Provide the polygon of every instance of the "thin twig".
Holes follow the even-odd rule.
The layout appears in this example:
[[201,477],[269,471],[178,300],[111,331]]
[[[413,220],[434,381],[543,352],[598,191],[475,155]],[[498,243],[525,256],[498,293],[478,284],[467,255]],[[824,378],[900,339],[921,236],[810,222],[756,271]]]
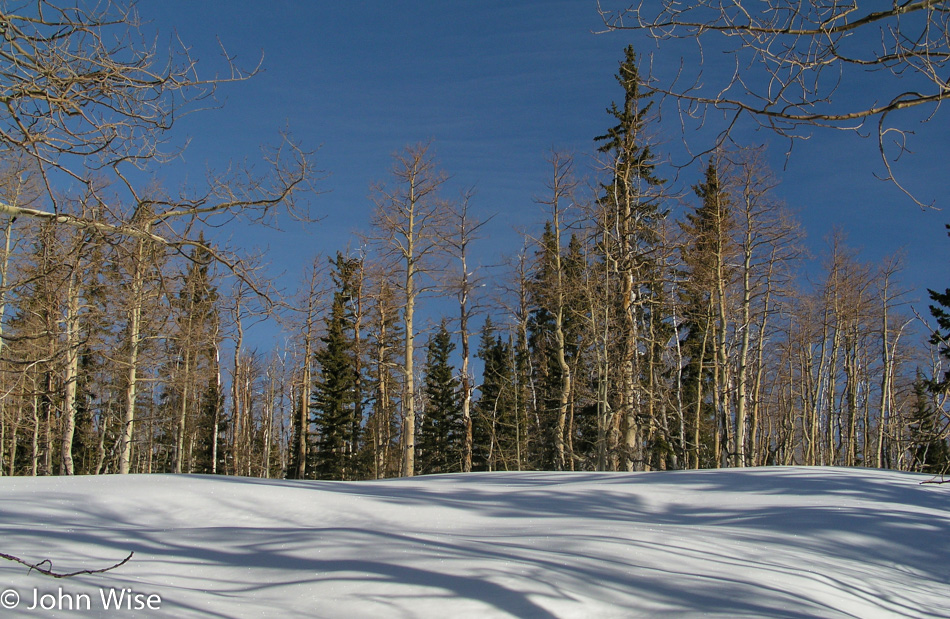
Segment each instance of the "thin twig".
[[[67,573],[60,573],[52,571],[52,563],[48,558],[36,564],[30,563],[18,557],[0,552],[0,558],[15,562],[30,568],[30,572],[35,570],[45,575],[55,578],[67,578],[79,575],[104,573],[115,569],[127,563],[133,557],[134,552],[130,551],[129,555],[121,561],[108,567],[92,570],[83,570]],[[49,567],[41,567],[46,563]]]

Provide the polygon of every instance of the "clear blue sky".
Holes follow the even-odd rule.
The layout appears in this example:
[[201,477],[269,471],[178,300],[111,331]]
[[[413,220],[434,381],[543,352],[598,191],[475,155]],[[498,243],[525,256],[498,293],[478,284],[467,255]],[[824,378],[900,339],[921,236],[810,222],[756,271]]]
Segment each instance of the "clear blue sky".
[[[329,193],[312,198],[312,213],[324,219],[307,230],[289,224],[286,233],[236,234],[235,243],[264,246],[275,269],[288,272],[287,287],[317,252],[330,253],[355,242],[352,231],[368,228],[372,207],[368,198],[371,182],[387,179],[392,153],[411,143],[433,139],[438,159],[456,187],[477,186],[477,209],[486,216],[498,212],[484,247],[487,256],[510,254],[521,244],[513,228],[537,228],[544,216],[532,197],[541,194],[548,169],[544,157],[552,147],[575,151],[582,169],[592,148],[592,138],[611,124],[604,108],[622,95],[613,77],[627,43],[665,63],[679,60],[633,33],[593,34],[602,26],[593,0],[409,2],[337,2],[145,0],[137,6],[141,16],[165,37],[175,31],[192,49],[201,69],[213,72],[221,68],[219,42],[242,64],[254,65],[263,54],[263,73],[247,82],[222,88],[223,108],[186,117],[177,128],[193,140],[175,174],[224,166],[227,160],[256,156],[260,144],[275,141],[278,130],[286,127],[308,148],[318,148],[316,164],[330,175],[319,187]],[[817,132],[811,140],[796,144],[784,173],[786,144],[766,132],[741,132],[750,143],[770,143],[770,157],[783,182],[777,191],[803,222],[812,252],[819,255],[833,226],[842,227],[865,260],[875,261],[902,248],[907,254],[905,279],[917,299],[925,299],[925,289],[950,286],[950,242],[942,225],[950,222],[950,212],[922,211],[892,186],[874,179],[872,172],[880,171],[875,142],[844,133]],[[929,201],[950,194],[949,133],[945,114],[920,129],[911,144],[916,152],[904,167],[905,180]],[[658,128],[662,151],[678,162],[685,158],[679,128],[670,116]],[[681,187],[698,182],[699,170],[683,173]]]

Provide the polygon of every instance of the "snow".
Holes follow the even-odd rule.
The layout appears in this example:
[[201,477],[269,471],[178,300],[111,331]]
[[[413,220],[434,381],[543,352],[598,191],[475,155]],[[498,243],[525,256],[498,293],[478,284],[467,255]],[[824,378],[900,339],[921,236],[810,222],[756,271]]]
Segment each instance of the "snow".
[[[131,562],[108,573],[54,580],[10,562],[0,561],[0,602],[9,603],[11,588],[20,598],[16,616],[313,617],[540,617],[950,617],[950,486],[920,485],[929,477],[881,470],[828,468],[763,468],[738,470],[638,473],[482,473],[354,483],[289,481],[207,476],[136,476],[0,478],[0,551],[34,562],[49,558],[56,572],[101,568],[134,553]],[[104,608],[100,594],[127,592],[122,612]],[[128,610],[127,606],[144,603],[153,594],[153,610]]]

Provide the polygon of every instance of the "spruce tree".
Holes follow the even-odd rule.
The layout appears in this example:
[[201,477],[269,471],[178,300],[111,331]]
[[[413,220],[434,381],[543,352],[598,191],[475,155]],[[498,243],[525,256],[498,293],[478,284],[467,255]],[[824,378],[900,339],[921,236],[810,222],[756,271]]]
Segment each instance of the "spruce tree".
[[[934,290],[928,290],[930,298],[936,304],[929,306],[930,312],[937,322],[937,328],[932,335],[931,343],[937,346],[942,356],[950,362],[950,287],[941,293]],[[950,369],[948,369],[942,378],[936,376],[932,388],[936,391],[950,391]],[[950,231],[950,223],[946,227]]]
[[729,200],[722,188],[715,159],[711,158],[705,171],[703,182],[692,187],[700,202],[694,211],[686,214],[686,221],[679,224],[687,238],[681,250],[683,267],[680,273],[683,279],[680,290],[683,319],[680,328],[685,334],[681,343],[681,349],[686,362],[683,372],[683,411],[687,433],[684,458],[693,468],[715,466],[716,460],[713,445],[717,426],[714,399],[715,378],[712,370],[722,361],[716,359],[719,313],[719,308],[725,300],[720,298],[720,292],[729,276],[726,256],[733,250],[729,232],[733,224]]
[[[528,347],[531,354],[531,366],[535,371],[533,397],[536,407],[531,417],[533,434],[537,437],[528,455],[534,467],[544,469],[573,468],[573,461],[561,462],[557,447],[561,430],[558,418],[563,386],[564,372],[558,358],[557,317],[560,313],[561,334],[564,341],[564,357],[574,376],[579,376],[576,366],[581,348],[582,326],[579,316],[584,315],[579,294],[585,261],[579,239],[572,235],[567,247],[558,247],[553,224],[549,221],[545,225],[536,255],[536,265],[529,288],[529,298],[532,308],[528,323]],[[570,398],[566,403],[568,419],[564,424],[562,440],[567,448],[566,452],[573,454],[575,427],[573,416],[579,387],[573,377]]]
[[519,428],[519,420],[515,406],[517,402],[517,391],[515,383],[515,358],[511,344],[498,335],[490,318],[486,318],[476,356],[483,362],[483,380],[479,388],[480,396],[476,404],[473,419],[473,470],[518,470],[522,464],[519,451],[519,437],[523,429]]
[[561,372],[555,353],[555,317],[552,311],[556,280],[554,253],[560,250],[555,245],[551,221],[545,223],[536,256],[536,265],[529,289],[529,298],[533,307],[528,322],[528,342],[534,370],[534,400],[535,408],[532,412],[532,432],[536,437],[531,454],[533,463],[537,468],[553,470],[556,466],[556,425]]
[[352,303],[357,261],[338,253],[333,263],[333,278],[337,288],[334,294],[325,335],[321,340],[324,346],[314,354],[319,373],[314,386],[312,404],[313,418],[316,428],[316,449],[313,453],[313,470],[318,478],[342,480],[356,478],[355,464],[361,421],[357,415],[359,400],[362,396],[357,366]]
[[616,359],[619,373],[613,380],[618,386],[618,401],[611,404],[616,425],[610,430],[611,468],[640,469],[649,461],[650,438],[657,423],[655,408],[658,398],[655,385],[660,357],[653,349],[660,339],[658,331],[663,317],[657,313],[663,291],[661,273],[656,257],[660,224],[667,214],[662,208],[660,187],[664,182],[656,173],[656,159],[646,132],[647,117],[652,107],[651,93],[643,88],[633,47],[627,46],[616,78],[624,93],[623,105],[612,104],[606,111],[617,123],[604,134],[595,138],[610,173],[609,182],[602,185],[602,194],[598,201],[602,211],[600,217],[604,241],[601,248],[609,276],[617,283],[606,290],[608,297],[602,301],[613,307],[618,318],[607,354]]
[[[911,448],[915,462],[922,472],[945,474],[950,470],[950,448],[945,428],[941,421],[946,415],[935,406],[933,396],[946,398],[950,392],[950,368],[941,376],[936,376],[926,383],[928,394],[921,393],[923,381],[920,375],[915,383],[915,401],[911,426]],[[930,339],[931,344],[937,347],[939,354],[950,362],[950,287],[941,292],[928,290],[930,298],[935,304],[929,306],[930,313],[938,323]],[[950,224],[945,227],[950,231]]]
[[462,445],[465,430],[462,416],[459,381],[450,362],[450,356],[455,346],[443,320],[437,333],[430,338],[427,348],[427,360],[423,387],[425,402],[417,447],[417,472],[422,474],[456,472],[461,470]]
[[913,385],[914,395],[908,428],[908,438],[913,470],[930,474],[944,474],[950,471],[950,446],[946,437],[942,435],[941,415],[934,404],[932,392],[932,382],[925,380],[919,371]]
[[[217,471],[214,461],[222,414],[223,401],[218,386],[220,372],[218,351],[221,342],[218,294],[211,271],[212,258],[206,248],[200,247],[192,251],[178,294],[170,301],[178,330],[168,342],[169,366],[166,375],[170,378],[162,395],[166,417],[174,420],[174,434],[169,438],[175,458],[171,468],[176,472],[212,473]],[[204,244],[202,235],[198,240]]]

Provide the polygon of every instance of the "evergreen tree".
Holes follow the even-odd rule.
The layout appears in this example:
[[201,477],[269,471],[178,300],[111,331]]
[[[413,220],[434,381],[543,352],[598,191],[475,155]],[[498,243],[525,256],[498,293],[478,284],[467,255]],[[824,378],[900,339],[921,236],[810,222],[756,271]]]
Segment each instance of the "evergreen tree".
[[[938,347],[941,355],[950,361],[950,287],[943,292],[938,292],[934,290],[928,290],[931,299],[936,304],[929,307],[931,315],[936,319],[938,326],[931,338],[931,343]],[[936,377],[933,386],[933,390],[944,391],[950,391],[950,369],[948,369],[942,378]],[[946,228],[950,231],[950,223]]]
[[99,445],[109,412],[106,403],[113,400],[109,393],[109,387],[107,379],[110,354],[109,298],[105,277],[104,248],[98,244],[92,250],[83,282],[82,297],[86,308],[80,317],[80,330],[82,343],[79,349],[76,396],[76,429],[73,441],[73,454],[76,474],[94,474],[99,464]]
[[680,290],[683,319],[680,328],[685,334],[680,346],[686,363],[683,372],[683,411],[687,431],[684,461],[694,468],[714,466],[716,462],[713,444],[717,426],[714,399],[715,380],[712,371],[721,360],[715,359],[718,343],[719,306],[726,301],[720,295],[729,277],[726,257],[733,249],[729,233],[733,223],[728,197],[721,186],[718,168],[712,157],[706,169],[703,182],[692,188],[701,201],[694,211],[686,214],[686,221],[679,224],[687,238],[681,250],[683,267],[680,274],[683,280]]
[[208,376],[206,385],[199,398],[196,422],[196,431],[192,471],[196,473],[209,474],[223,472],[224,451],[222,447],[223,442],[222,437],[226,435],[227,429],[227,422],[224,412],[224,395],[216,374]]
[[651,93],[642,88],[635,51],[628,45],[616,77],[624,92],[623,105],[611,104],[607,111],[617,122],[606,134],[596,137],[599,152],[605,155],[610,177],[598,202],[603,212],[599,215],[603,241],[601,248],[605,265],[615,284],[606,290],[607,296],[603,302],[615,308],[614,315],[618,317],[607,354],[614,359],[618,374],[613,380],[617,385],[618,400],[611,404],[616,425],[610,430],[611,468],[642,469],[649,461],[650,439],[657,425],[656,405],[659,400],[656,386],[661,356],[654,349],[661,339],[659,331],[663,316],[659,313],[663,293],[662,274],[656,253],[660,238],[659,227],[667,214],[661,207],[661,186],[664,182],[656,173],[656,160],[646,133],[646,122],[652,106]]
[[643,91],[634,50],[629,44],[624,51],[624,58],[615,77],[625,93],[622,107],[612,102],[607,111],[617,122],[606,134],[593,138],[599,144],[598,151],[610,157],[610,183],[603,186],[603,194],[599,201],[624,219],[617,222],[630,238],[619,242],[640,241],[649,245],[656,241],[655,230],[657,225],[667,214],[660,209],[655,195],[650,193],[649,188],[661,186],[665,181],[656,175],[656,158],[645,135],[646,122],[653,103],[649,99],[653,93]]
[[551,309],[554,303],[553,295],[556,290],[556,274],[554,270],[554,253],[559,251],[555,244],[551,221],[545,223],[536,256],[536,265],[529,289],[529,298],[533,307],[528,322],[528,343],[534,370],[534,409],[531,414],[533,441],[531,452],[532,466],[541,469],[554,469],[556,465],[556,424],[558,411],[561,371],[555,353],[555,317]]
[[358,261],[337,253],[333,265],[334,269],[333,278],[337,288],[334,294],[326,334],[321,340],[324,346],[314,354],[319,374],[314,386],[312,407],[316,429],[316,449],[314,453],[314,470],[318,478],[343,480],[356,478],[355,465],[361,422],[357,415],[359,401],[361,397],[360,379],[357,367],[352,301]]
[[[582,376],[577,367],[582,346],[583,329],[580,317],[584,314],[579,294],[585,263],[581,244],[576,235],[572,235],[567,247],[557,247],[556,238],[551,222],[546,222],[536,255],[536,265],[529,288],[529,298],[533,308],[528,321],[528,347],[531,354],[531,366],[535,369],[534,384],[534,400],[536,408],[531,416],[535,438],[527,455],[533,467],[542,469],[573,468],[573,462],[560,463],[556,447],[560,430],[558,420],[564,373],[557,355],[557,311],[561,316],[561,332],[564,339],[564,357],[573,377]],[[573,418],[579,386],[573,378],[571,392],[567,405],[569,419],[565,424],[565,433],[562,439],[572,455],[576,429]]]
[[519,436],[522,431],[516,409],[517,391],[514,378],[515,360],[511,344],[497,334],[490,318],[486,318],[476,356],[483,361],[483,372],[482,383],[479,387],[480,396],[474,408],[473,423],[473,470],[517,470],[522,466],[519,450]]
[[21,408],[27,412],[24,425],[29,431],[18,434],[17,439],[22,442],[16,449],[15,471],[33,476],[55,474],[55,443],[52,439],[57,405],[57,366],[60,360],[59,329],[57,321],[63,302],[57,283],[62,277],[58,275],[60,260],[56,253],[55,228],[49,225],[40,225],[30,251],[24,268],[27,283],[18,289],[14,312],[7,327],[5,347],[7,353],[22,369],[17,391],[22,399]]
[[[922,472],[945,474],[950,468],[950,450],[945,424],[941,422],[947,416],[935,406],[933,396],[946,398],[950,391],[950,368],[941,376],[936,376],[927,383],[928,394],[923,394],[923,381],[920,375],[915,383],[915,400],[911,426],[911,448],[915,462]],[[950,362],[950,287],[943,292],[927,290],[934,305],[929,306],[930,312],[937,322],[937,327],[931,337],[930,342],[937,347],[940,355]]]
[[462,444],[465,429],[462,417],[459,381],[449,359],[455,347],[443,319],[438,332],[428,341],[424,383],[425,402],[417,446],[417,472],[422,474],[456,472],[461,470]]
[[932,392],[932,382],[926,381],[919,371],[913,385],[914,395],[908,428],[909,434],[908,440],[913,470],[930,474],[944,474],[950,471],[950,446],[942,431],[941,415],[934,404]]
[[[164,440],[168,453],[174,456],[169,469],[179,473],[188,472],[210,473],[215,472],[216,445],[222,417],[222,397],[218,384],[220,371],[218,353],[221,340],[218,294],[211,271],[212,259],[207,249],[199,246],[191,254],[177,294],[171,301],[171,309],[175,319],[176,331],[166,344],[168,360],[163,374],[167,377],[162,394],[162,415],[168,427]],[[198,240],[204,245],[204,239],[201,235]]]

